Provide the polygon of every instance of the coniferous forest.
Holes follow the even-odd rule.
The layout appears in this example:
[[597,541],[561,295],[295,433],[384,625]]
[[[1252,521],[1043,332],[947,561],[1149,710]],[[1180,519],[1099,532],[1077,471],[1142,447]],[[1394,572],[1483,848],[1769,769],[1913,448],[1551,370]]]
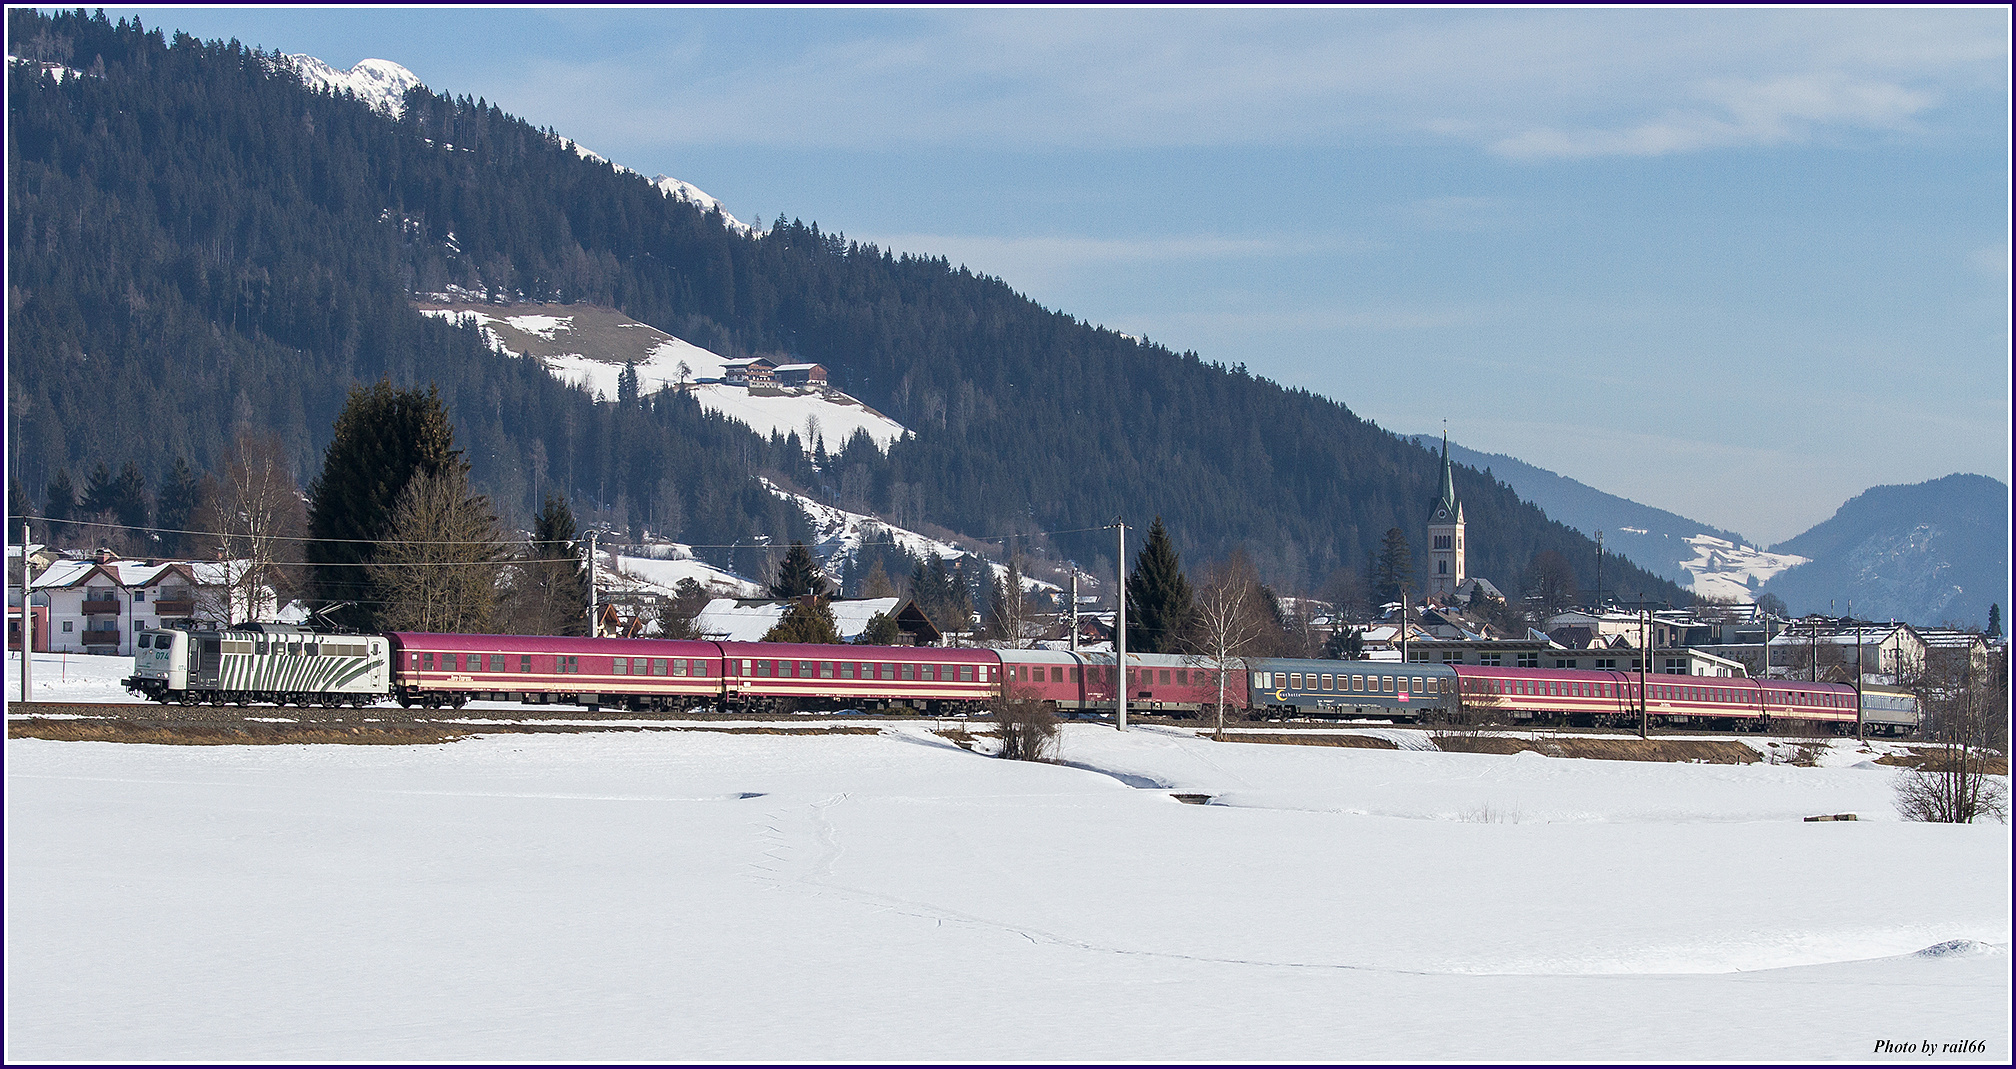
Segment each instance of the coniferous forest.
[[[437,386],[476,484],[519,529],[557,492],[586,516],[679,518],[669,535],[706,546],[808,537],[804,517],[758,484],[766,473],[828,498],[845,484],[874,512],[898,510],[982,539],[1050,531],[1055,550],[1089,564],[1111,553],[1102,525],[1121,514],[1139,529],[1157,514],[1187,561],[1210,562],[1241,547],[1276,588],[1312,590],[1340,569],[1366,574],[1390,528],[1419,533],[1438,489],[1440,458],[1355,416],[1343,404],[1081,322],[944,259],[896,254],[793,219],[751,235],[571,146],[483,101],[413,90],[396,120],[354,99],[310,92],[275,55],[89,14],[8,11],[15,55],[84,72],[57,81],[33,62],[9,63],[9,483],[38,505],[53,481],[134,463],[151,486],[168,486],[178,466],[211,471],[240,431],[273,432],[308,485],[353,383]],[[885,455],[861,439],[808,458],[796,437],[763,438],[675,393],[602,401],[552,378],[537,362],[490,352],[476,332],[418,315],[413,298],[455,289],[499,299],[602,304],[727,356],[773,355],[825,364],[836,384],[915,431]],[[1455,482],[1470,524],[1470,571],[1509,587],[1548,549],[1570,560],[1585,590],[1595,579],[1595,547],[1484,473],[1458,468]],[[1681,589],[1610,557],[1603,587],[1684,603]]]

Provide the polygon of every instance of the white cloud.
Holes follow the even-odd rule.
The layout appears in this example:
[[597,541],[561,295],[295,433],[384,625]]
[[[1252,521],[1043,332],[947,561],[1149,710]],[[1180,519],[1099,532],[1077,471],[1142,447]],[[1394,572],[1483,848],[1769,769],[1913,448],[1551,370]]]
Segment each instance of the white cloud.
[[1938,10],[1324,11],[1094,10],[941,11],[882,16],[798,11],[800,23],[833,28],[759,49],[721,28],[671,35],[656,61],[541,58],[530,63],[527,111],[542,117],[571,112],[569,129],[598,127],[644,143],[1070,148],[1319,143],[1345,139],[1455,139],[1511,156],[1655,155],[1727,146],[1795,143],[1825,131],[1896,131],[1958,101],[1992,100],[1998,129],[2007,87],[2006,12]]
[[1708,83],[1698,88],[1701,104],[1689,109],[1677,109],[1657,119],[1620,129],[1561,130],[1549,128],[1530,129],[1497,141],[1491,146],[1494,153],[1517,158],[1617,155],[1646,156],[1746,145],[1768,145],[1804,141],[1820,128],[1898,129],[1937,103],[1934,93],[1879,81],[1855,81],[1833,72],[1781,76],[1758,80],[1728,79]]

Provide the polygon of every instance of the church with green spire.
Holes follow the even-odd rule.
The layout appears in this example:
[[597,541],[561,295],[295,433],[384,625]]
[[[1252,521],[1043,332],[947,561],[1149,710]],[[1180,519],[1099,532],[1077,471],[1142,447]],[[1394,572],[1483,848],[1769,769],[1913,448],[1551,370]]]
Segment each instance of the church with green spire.
[[1440,491],[1428,524],[1429,548],[1427,591],[1431,596],[1440,595],[1454,596],[1466,580],[1465,553],[1465,520],[1463,508],[1455,493],[1447,434],[1445,430]]

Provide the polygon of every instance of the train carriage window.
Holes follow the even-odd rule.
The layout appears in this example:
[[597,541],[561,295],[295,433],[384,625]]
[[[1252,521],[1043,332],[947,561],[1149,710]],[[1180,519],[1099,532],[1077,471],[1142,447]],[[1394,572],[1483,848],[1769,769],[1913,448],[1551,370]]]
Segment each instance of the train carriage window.
[[[669,667],[669,675],[682,677],[688,675],[689,665],[688,658],[676,658],[670,660]],[[662,659],[654,659],[652,670],[654,675],[664,675],[668,673],[660,668],[668,663]]]
[[1158,682],[1162,685],[1167,685],[1171,683],[1171,670],[1166,669],[1158,670]]
[[831,679],[835,677],[835,673],[834,662],[821,661],[819,664],[819,678]]
[[903,681],[910,681],[915,679],[916,666],[909,663],[904,663],[899,666],[899,679]]
[[846,679],[851,679],[855,678],[855,662],[839,662],[838,667],[838,672],[839,678]]
[[1383,677],[1383,688],[1385,693],[1396,693],[1396,677],[1387,676]]
[[1302,673],[1289,673],[1290,688],[1298,690],[1302,689]]
[[759,677],[767,677],[771,675],[772,664],[768,659],[755,661],[755,675]]
[[[974,682],[974,666],[970,665],[960,665],[958,668],[958,679],[962,682]],[[1058,673],[1061,675],[1061,669]]]
[[1069,677],[1071,682],[1078,683],[1082,681],[1081,672],[1081,668],[1077,667],[1072,667],[1069,671]]
[[520,659],[519,672],[529,674],[532,670],[532,655],[520,655]]
[[624,675],[628,674],[629,666],[629,658],[613,658],[613,674],[620,675]]
[[1175,671],[1175,682],[1179,685],[1186,685],[1189,683],[1187,670],[1179,670]]
[[1334,676],[1326,673],[1320,676],[1320,689],[1324,691],[1329,691],[1334,690]]
[[488,671],[494,673],[501,673],[505,671],[505,655],[499,654],[492,654],[488,656]]
[[432,671],[434,668],[434,655],[431,651],[421,655],[421,671]]

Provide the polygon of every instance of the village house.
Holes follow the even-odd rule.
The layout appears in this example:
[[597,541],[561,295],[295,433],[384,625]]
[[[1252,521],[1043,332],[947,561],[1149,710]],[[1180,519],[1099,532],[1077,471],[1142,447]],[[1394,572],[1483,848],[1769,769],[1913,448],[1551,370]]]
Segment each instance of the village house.
[[797,363],[777,366],[772,373],[772,381],[778,386],[817,387],[825,387],[828,381],[827,372],[823,365],[815,363]]

